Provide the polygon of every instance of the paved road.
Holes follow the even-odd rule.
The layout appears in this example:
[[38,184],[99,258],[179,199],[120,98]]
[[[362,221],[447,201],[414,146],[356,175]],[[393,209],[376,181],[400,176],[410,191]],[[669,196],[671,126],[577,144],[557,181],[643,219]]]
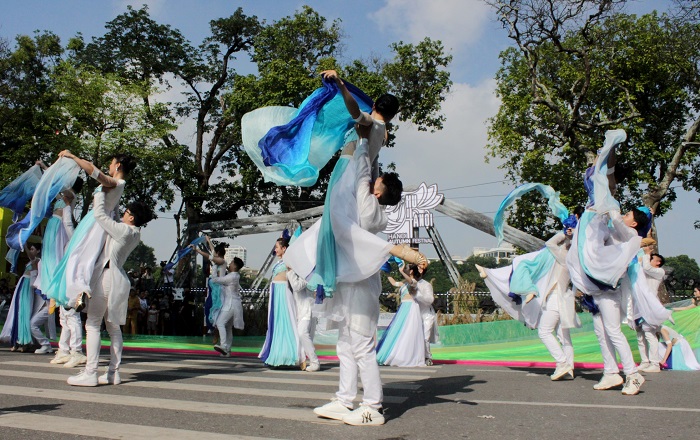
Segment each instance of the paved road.
[[322,372],[310,373],[293,370],[271,370],[264,367],[254,358],[189,357],[173,354],[125,352],[121,385],[92,388],[69,387],[64,381],[70,373],[67,369],[49,364],[50,356],[11,353],[4,347],[0,352],[0,439],[72,439],[76,438],[181,439],[265,438],[282,439],[550,439],[571,438],[632,440],[668,438],[681,439],[697,438],[700,427],[700,372],[665,372],[649,375],[640,395],[628,398],[617,391],[595,391],[591,388],[600,375],[600,371],[584,371],[573,381],[554,383],[540,370],[444,365],[415,369],[382,368],[388,423],[379,427],[353,427],[315,417],[311,409],[326,402],[337,387],[338,363],[324,362]]

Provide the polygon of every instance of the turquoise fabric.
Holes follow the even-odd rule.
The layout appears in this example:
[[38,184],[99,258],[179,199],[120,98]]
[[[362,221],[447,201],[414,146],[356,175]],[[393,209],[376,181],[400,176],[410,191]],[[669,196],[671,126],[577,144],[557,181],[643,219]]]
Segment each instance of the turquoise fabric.
[[59,217],[51,216],[46,225],[42,243],[42,255],[40,267],[42,284],[46,284],[51,280],[54,273],[63,254],[62,250],[57,249],[56,240],[62,228],[62,221]]
[[[401,331],[404,327],[406,320],[409,315],[410,308],[416,303],[412,302],[402,302],[399,308],[388,327],[387,327],[377,345],[377,362],[381,365],[385,364],[388,357],[393,351],[399,338]],[[401,296],[402,300],[408,292],[408,287],[404,284],[401,288]]]
[[212,305],[207,318],[210,324],[215,325],[217,318],[222,306],[221,295],[221,285],[213,282],[208,278],[208,286],[210,290],[210,294],[212,302]]
[[[31,285],[31,279],[27,276],[23,276],[21,279],[21,286],[18,292],[19,297],[18,310],[18,318],[16,323],[17,327],[17,343],[23,345],[32,343],[31,327],[30,325],[33,309],[34,293],[34,289]],[[28,265],[26,270],[30,270],[30,265]]]
[[511,292],[520,295],[524,295],[538,292],[537,288],[535,284],[545,275],[551,271],[555,261],[553,254],[545,248],[544,251],[539,253],[536,257],[531,260],[525,260],[519,263],[516,268],[512,271],[511,279],[509,284]]
[[95,223],[94,213],[91,209],[80,222],[74,232],[71,238],[63,256],[59,262],[53,275],[48,284],[44,295],[55,300],[58,305],[66,305],[68,301],[66,294],[66,276],[65,272],[69,258],[75,249],[85,238]]
[[266,344],[269,348],[267,355],[263,360],[265,364],[273,366],[294,366],[299,364],[299,343],[296,334],[296,322],[292,319],[291,308],[295,305],[289,303],[289,298],[287,290],[287,282],[273,282],[271,286],[269,305],[271,309],[270,316],[272,321],[268,326],[268,332]]
[[494,225],[495,235],[498,241],[499,247],[504,238],[503,233],[505,211],[509,207],[520,197],[525,194],[532,191],[538,191],[542,196],[548,200],[548,204],[552,213],[562,221],[566,220],[569,215],[568,210],[559,200],[559,193],[555,191],[552,187],[539,183],[526,183],[512,190],[501,203],[494,217]]

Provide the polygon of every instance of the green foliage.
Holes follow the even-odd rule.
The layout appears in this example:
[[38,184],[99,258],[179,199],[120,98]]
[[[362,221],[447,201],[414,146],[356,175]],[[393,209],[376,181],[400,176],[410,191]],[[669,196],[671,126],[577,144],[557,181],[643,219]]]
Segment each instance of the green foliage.
[[[134,249],[127,259],[124,265],[124,270],[127,271],[133,270],[140,273],[140,268],[147,267],[154,269],[156,265],[155,249],[147,245],[140,241],[138,245]],[[156,277],[154,273],[154,280]]]
[[[654,13],[638,17],[633,15],[606,13],[584,27],[562,22],[551,34],[542,26],[521,27],[522,32],[540,37],[527,43],[511,34],[523,46],[508,49],[501,53],[502,66],[497,75],[497,93],[502,101],[498,114],[490,120],[488,154],[504,161],[503,168],[514,183],[539,182],[550,185],[561,192],[563,203],[570,207],[587,202],[581,176],[603,141],[606,129],[625,128],[629,140],[618,152],[616,174],[619,184],[618,197],[626,207],[644,204],[655,207],[659,216],[670,208],[676,196],[671,182],[676,179],[688,190],[699,190],[700,182],[695,176],[700,166],[697,145],[684,144],[687,129],[697,116],[700,103],[697,84],[700,79],[697,68],[700,58],[695,43],[700,36],[700,25]],[[542,238],[553,226],[546,218],[541,201],[531,197],[520,199],[510,219],[510,224]],[[583,20],[583,13],[575,18]]]
[[689,296],[692,295],[693,287],[700,284],[700,268],[695,260],[685,255],[681,255],[673,257],[667,257],[664,268],[674,268],[666,282],[674,290],[676,295],[680,295],[684,294]]

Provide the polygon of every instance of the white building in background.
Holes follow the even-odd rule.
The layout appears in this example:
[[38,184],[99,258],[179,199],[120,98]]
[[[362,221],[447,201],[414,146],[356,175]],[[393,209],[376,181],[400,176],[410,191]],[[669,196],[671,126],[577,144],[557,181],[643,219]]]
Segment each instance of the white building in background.
[[495,258],[497,263],[499,264],[502,262],[511,262],[516,255],[516,251],[512,244],[504,243],[501,247],[493,248],[473,247],[473,256],[490,257]]
[[239,258],[245,263],[243,264],[247,263],[247,250],[245,247],[238,245],[234,245],[226,248],[225,259],[228,265],[235,257]]

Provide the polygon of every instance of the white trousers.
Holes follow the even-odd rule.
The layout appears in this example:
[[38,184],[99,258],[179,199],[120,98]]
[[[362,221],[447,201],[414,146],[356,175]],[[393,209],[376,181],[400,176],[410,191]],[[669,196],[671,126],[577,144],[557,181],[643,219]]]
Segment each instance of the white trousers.
[[637,328],[637,339],[641,362],[650,364],[658,367],[660,362],[659,342],[655,332],[650,330],[647,326],[643,326],[641,329]]
[[339,389],[336,396],[340,403],[351,408],[357,392],[358,371],[363,385],[363,404],[378,410],[382,407],[383,393],[378,364],[376,359],[375,338],[361,335],[349,329],[347,322],[343,322],[340,326],[336,352],[340,362],[340,376]]
[[[558,299],[555,292],[551,292],[548,296],[539,321],[538,330],[538,335],[541,340],[551,355],[558,364],[568,364],[573,366],[574,362],[574,352],[569,329],[563,329],[561,325]],[[556,329],[558,341],[553,334]]]
[[604,374],[614,374],[619,373],[619,369],[615,356],[616,351],[623,366],[623,371],[627,375],[637,372],[637,368],[628,342],[621,329],[621,317],[620,310],[621,306],[620,291],[608,292],[593,296],[598,308],[601,311],[593,316],[594,331],[598,339],[604,364]]
[[235,312],[234,307],[227,310],[220,310],[215,324],[218,330],[220,339],[219,345],[227,352],[229,352],[233,341],[233,323]]
[[30,324],[30,328],[33,339],[35,339],[37,343],[43,346],[47,346],[51,343],[39,327],[44,326],[48,334],[48,307],[45,301],[37,295],[34,299],[35,303],[39,302],[42,304],[38,307],[35,307],[35,310],[31,318]]
[[85,369],[87,373],[91,374],[96,372],[98,367],[101,344],[100,329],[103,319],[110,337],[110,355],[109,372],[118,371],[121,359],[123,344],[121,329],[119,325],[112,322],[108,319],[108,302],[111,291],[111,277],[109,273],[110,269],[108,268],[103,271],[95,285],[96,287],[92,292],[87,308],[86,333],[86,351],[87,361]]
[[317,319],[312,317],[311,319],[302,319],[298,321],[297,328],[301,345],[305,355],[311,363],[318,363],[318,358],[315,351],[315,347],[313,343],[313,335],[315,334],[315,330]]
[[59,321],[61,325],[61,333],[59,341],[59,351],[66,353],[82,353],[82,341],[83,337],[82,328],[82,324],[80,314],[73,309],[65,309],[62,305],[59,309]]

